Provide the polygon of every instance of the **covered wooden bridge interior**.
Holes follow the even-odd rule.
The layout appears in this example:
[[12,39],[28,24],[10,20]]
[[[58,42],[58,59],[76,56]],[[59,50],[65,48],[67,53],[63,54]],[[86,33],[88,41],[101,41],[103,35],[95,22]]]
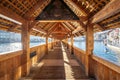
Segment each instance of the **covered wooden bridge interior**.
[[[85,70],[85,73],[89,78],[84,80],[90,80],[90,78],[95,78],[93,79],[100,80],[119,80],[120,78],[120,66],[115,65],[100,58],[93,55],[94,39],[94,33],[120,27],[120,0],[0,0],[0,30],[2,30],[12,32],[21,33],[22,37],[22,45],[23,49],[21,51],[13,52],[9,54],[0,55],[0,80],[17,80],[21,78],[22,77],[28,76],[31,72],[30,70],[32,66],[38,62],[43,56],[44,59],[43,55],[52,55],[52,53],[50,50],[52,47],[54,53],[55,46],[59,46],[60,47],[60,43],[57,42],[61,41],[63,45],[61,45],[61,47],[67,47],[68,53],[71,54],[75,55],[77,59]],[[46,44],[41,46],[39,46],[32,48],[29,47],[30,39],[30,35],[40,36],[42,37],[46,37]],[[80,36],[84,36],[85,34],[86,38],[86,50],[85,52],[78,49],[73,46],[74,41],[73,38],[76,37]],[[30,53],[34,52],[35,50],[37,55],[36,55],[32,58],[30,58]],[[48,38],[52,38],[52,42],[48,44]],[[71,38],[71,44],[68,44],[68,38]],[[32,80],[45,80],[43,79],[29,79]],[[55,74],[51,76],[56,76],[60,74]],[[57,50],[56,53],[60,51],[60,49]],[[42,76],[43,74],[41,74],[37,76]],[[53,80],[52,77],[51,79],[47,79],[49,80]],[[48,74],[44,74],[45,75],[49,75],[50,73]],[[76,80],[78,79],[74,79],[72,80]],[[83,80],[85,79],[81,79],[79,80]],[[58,79],[53,79],[56,80]],[[68,80],[70,79],[65,79]]]

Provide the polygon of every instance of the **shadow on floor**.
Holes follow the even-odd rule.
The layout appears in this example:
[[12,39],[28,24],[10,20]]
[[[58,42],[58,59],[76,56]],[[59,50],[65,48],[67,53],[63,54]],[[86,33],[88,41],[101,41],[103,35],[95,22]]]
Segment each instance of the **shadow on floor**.
[[58,45],[54,47],[54,51],[48,51],[50,52],[46,55],[45,56],[45,57],[32,67],[30,73],[27,77],[24,78],[24,80],[26,79],[35,80],[82,80],[80,79],[85,80],[90,80],[85,74],[84,70],[82,69],[80,65],[75,58],[73,54],[72,56],[65,46],[64,47],[62,43],[58,43]]

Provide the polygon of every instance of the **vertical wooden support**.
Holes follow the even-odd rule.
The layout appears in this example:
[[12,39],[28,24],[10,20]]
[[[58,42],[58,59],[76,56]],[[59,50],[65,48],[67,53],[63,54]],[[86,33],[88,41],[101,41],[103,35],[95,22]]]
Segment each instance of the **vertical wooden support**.
[[73,52],[73,45],[74,43],[73,34],[71,34],[71,54],[75,54]]
[[52,44],[51,42],[52,46],[52,50],[54,46],[54,38],[52,38]]
[[55,39],[53,37],[53,48],[55,45]]
[[21,76],[23,77],[29,74],[30,68],[30,49],[29,44],[30,40],[29,35],[30,37],[29,26],[29,22],[27,22],[23,24],[22,27],[22,45],[23,53],[21,57],[21,66],[22,64],[21,69]]
[[48,35],[46,35],[46,54],[48,54]]
[[92,53],[94,46],[94,36],[93,25],[89,23],[87,26],[86,39],[86,54],[85,58],[86,62],[85,69],[86,67],[86,73],[89,77],[91,75],[90,71],[91,73],[90,69],[91,71],[90,65],[93,65],[91,64],[90,63],[90,59],[93,52]]
[[67,45],[67,49],[69,49],[68,38],[66,40]]

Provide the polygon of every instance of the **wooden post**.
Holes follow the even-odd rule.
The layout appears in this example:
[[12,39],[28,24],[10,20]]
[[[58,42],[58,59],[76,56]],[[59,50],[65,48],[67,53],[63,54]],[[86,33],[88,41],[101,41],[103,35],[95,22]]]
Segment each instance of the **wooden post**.
[[71,54],[75,54],[73,52],[73,45],[74,43],[73,34],[71,34]]
[[52,50],[54,47],[54,38],[52,38]]
[[48,35],[46,35],[46,54],[48,54]]
[[66,41],[67,45],[66,43],[67,46],[67,49],[69,49],[68,39],[67,37]]
[[55,45],[55,39],[53,37],[53,48]]
[[29,43],[30,45],[29,41],[30,43],[30,37],[29,39],[30,34],[29,29],[29,22],[27,22],[23,24],[22,27],[22,43],[23,53],[21,57],[21,66],[22,64],[21,69],[21,76],[23,77],[29,74],[30,68],[30,50]]
[[93,25],[89,23],[88,23],[87,27],[86,38],[86,54],[85,58],[86,62],[85,60],[86,64],[85,66],[86,72],[86,73],[89,77],[91,75],[90,70],[91,70],[90,65],[93,65],[91,64],[90,63],[90,59],[93,52],[94,44],[94,36]]

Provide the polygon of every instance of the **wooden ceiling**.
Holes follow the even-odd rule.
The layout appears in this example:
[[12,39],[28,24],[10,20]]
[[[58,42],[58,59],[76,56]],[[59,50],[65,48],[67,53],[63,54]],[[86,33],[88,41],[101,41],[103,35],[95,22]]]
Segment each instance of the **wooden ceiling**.
[[74,13],[80,19],[78,20],[35,20],[38,15],[42,13],[42,12],[45,8],[51,1],[52,0],[0,0],[0,30],[4,30],[13,32],[17,32],[20,33],[21,31],[22,23],[26,22],[24,21],[29,21],[30,24],[29,29],[30,30],[32,35],[45,37],[46,35],[50,37],[53,37],[59,39],[63,39],[69,37],[70,37],[73,33],[74,37],[81,36],[85,35],[86,31],[86,28],[89,22],[94,25],[94,32],[102,31],[114,28],[116,28],[120,27],[120,0],[63,0],[66,4]]

